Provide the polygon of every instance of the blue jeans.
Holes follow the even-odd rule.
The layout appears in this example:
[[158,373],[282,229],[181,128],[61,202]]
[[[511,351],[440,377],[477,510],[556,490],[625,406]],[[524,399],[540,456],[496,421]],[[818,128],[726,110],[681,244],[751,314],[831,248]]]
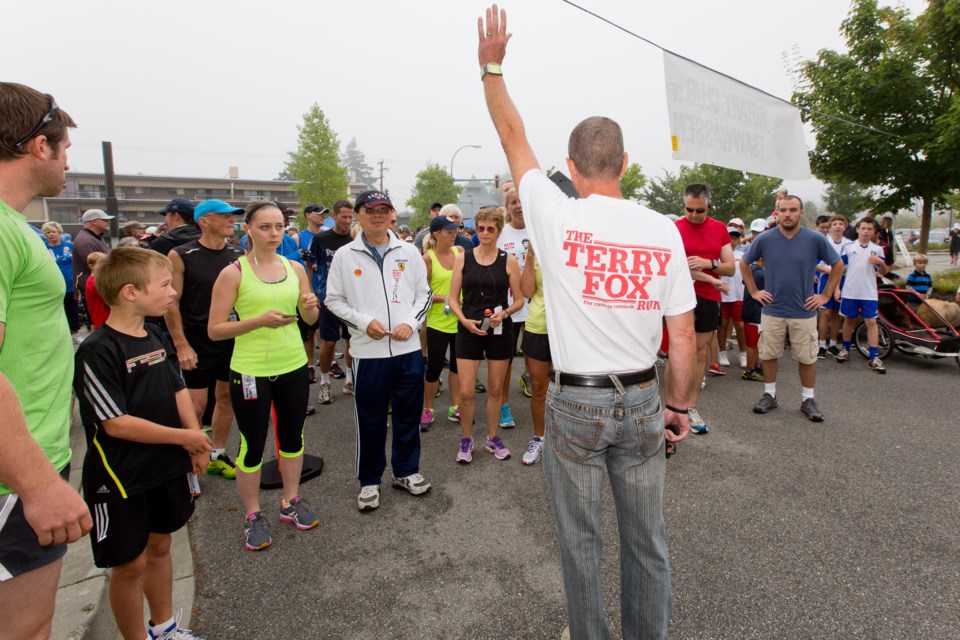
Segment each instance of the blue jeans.
[[576,640],[607,640],[611,635],[604,615],[600,570],[602,543],[600,511],[604,472],[608,473],[616,507],[620,534],[621,610],[622,632],[625,639],[666,638],[672,603],[669,562],[662,508],[665,464],[662,410],[656,383],[629,386],[623,395],[616,389],[561,386],[551,382],[547,395],[545,473],[556,522],[571,639]]

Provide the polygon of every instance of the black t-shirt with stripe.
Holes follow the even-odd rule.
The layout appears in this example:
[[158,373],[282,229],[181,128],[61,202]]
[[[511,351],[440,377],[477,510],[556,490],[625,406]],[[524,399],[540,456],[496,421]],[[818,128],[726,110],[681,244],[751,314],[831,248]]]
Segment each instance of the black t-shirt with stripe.
[[129,415],[173,428],[182,428],[174,395],[184,387],[176,357],[159,326],[145,324],[146,336],[138,337],[119,332],[107,325],[101,326],[80,345],[75,358],[74,389],[78,397],[80,414],[85,431],[88,449],[84,460],[82,482],[85,499],[92,503],[122,499],[144,491],[192,470],[189,454],[180,445],[139,443],[110,436],[102,426],[103,421]]

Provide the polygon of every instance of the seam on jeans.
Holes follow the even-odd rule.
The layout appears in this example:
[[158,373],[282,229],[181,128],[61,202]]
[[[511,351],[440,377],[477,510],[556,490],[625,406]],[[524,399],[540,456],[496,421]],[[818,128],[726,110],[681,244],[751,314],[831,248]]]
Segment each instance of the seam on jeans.
[[[638,443],[638,454],[645,459],[650,459],[657,455],[662,447],[665,441],[662,428],[651,431],[649,425],[658,421],[662,424],[663,409],[661,403],[658,407],[657,412],[652,415],[638,415],[634,417],[634,425],[637,431]],[[646,447],[653,443],[657,443],[654,449],[648,453]],[[659,396],[657,399],[659,404]]]
[[[553,451],[558,455],[575,462],[579,462],[585,460],[591,451],[596,451],[602,436],[604,421],[575,416],[560,410],[553,406],[548,406],[551,416],[550,427],[552,436],[551,441]],[[593,438],[576,439],[562,432],[557,423],[558,415],[562,419],[593,430]],[[564,445],[586,450],[582,455],[572,455],[558,446],[562,441]]]

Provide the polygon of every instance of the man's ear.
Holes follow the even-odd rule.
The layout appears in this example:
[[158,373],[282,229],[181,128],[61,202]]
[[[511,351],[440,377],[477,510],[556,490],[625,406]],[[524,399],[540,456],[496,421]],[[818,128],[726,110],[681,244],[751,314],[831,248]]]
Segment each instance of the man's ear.
[[619,175],[620,178],[622,178],[626,171],[629,165],[629,157],[627,152],[624,152],[623,157],[623,161],[621,169]]

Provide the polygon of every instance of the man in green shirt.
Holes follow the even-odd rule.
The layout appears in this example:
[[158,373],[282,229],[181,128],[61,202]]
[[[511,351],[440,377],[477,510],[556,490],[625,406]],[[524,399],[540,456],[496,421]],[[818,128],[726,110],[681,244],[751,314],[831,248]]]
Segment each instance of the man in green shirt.
[[20,213],[35,196],[50,197],[60,194],[67,168],[68,128],[76,126],[71,117],[59,109],[53,98],[23,85],[0,82],[0,406],[5,407],[0,422],[0,558],[0,619],[9,638],[43,638],[49,636],[65,543],[79,539],[91,529],[91,517],[80,495],[66,481],[70,459],[69,433],[73,352],[69,330],[61,307],[66,284],[41,241]]

